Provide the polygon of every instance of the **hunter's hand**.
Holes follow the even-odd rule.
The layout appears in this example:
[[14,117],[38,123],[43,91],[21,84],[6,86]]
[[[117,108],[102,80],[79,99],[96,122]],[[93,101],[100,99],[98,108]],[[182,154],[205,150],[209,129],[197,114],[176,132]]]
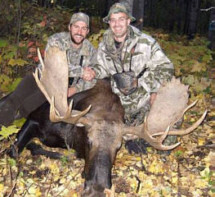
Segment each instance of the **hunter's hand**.
[[68,91],[67,96],[70,97],[75,94],[77,90],[76,91],[76,87],[73,86],[73,87],[68,88]]
[[158,93],[152,93],[150,96],[150,103],[151,107],[156,98],[157,94]]
[[90,81],[95,78],[96,73],[95,72],[92,68],[88,67],[84,67],[83,70],[82,79],[86,81]]

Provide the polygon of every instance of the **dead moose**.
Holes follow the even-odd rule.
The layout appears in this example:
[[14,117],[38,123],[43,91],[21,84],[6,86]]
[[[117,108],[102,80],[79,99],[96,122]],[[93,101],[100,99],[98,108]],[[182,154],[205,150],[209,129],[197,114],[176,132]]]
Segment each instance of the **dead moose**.
[[[192,105],[187,106],[188,100],[188,87],[180,83],[180,81],[175,79],[160,88],[155,102],[152,107],[147,119],[143,124],[135,127],[128,126],[123,123],[124,111],[119,99],[111,90],[110,80],[105,79],[99,80],[93,88],[74,95],[71,99],[67,100],[67,93],[68,81],[63,79],[67,79],[68,73],[68,69],[65,53],[53,47],[48,50],[41,70],[37,69],[34,75],[39,87],[46,97],[49,102],[45,103],[31,114],[17,135],[17,139],[9,152],[10,156],[17,157],[27,145],[31,150],[31,145],[30,141],[35,137],[39,138],[42,143],[50,147],[72,148],[76,150],[77,156],[85,160],[85,166],[84,170],[85,184],[84,191],[82,196],[105,196],[104,191],[105,188],[111,188],[111,171],[117,152],[121,147],[123,136],[130,134],[134,135],[145,140],[151,145],[157,149],[164,150],[169,150],[175,148],[179,143],[169,146],[162,145],[167,135],[184,135],[189,133],[199,126],[205,117],[206,111],[196,123],[187,129],[174,131],[172,127]],[[37,154],[42,153],[54,158],[59,158],[62,156],[58,153],[51,153],[41,149],[37,150],[33,150],[33,154]],[[58,73],[59,69],[62,72]],[[68,101],[71,102],[68,106]]]

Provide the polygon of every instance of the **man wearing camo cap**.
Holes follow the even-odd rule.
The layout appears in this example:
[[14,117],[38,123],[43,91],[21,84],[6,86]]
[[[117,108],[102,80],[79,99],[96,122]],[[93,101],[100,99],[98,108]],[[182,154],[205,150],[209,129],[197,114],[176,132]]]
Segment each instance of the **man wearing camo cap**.
[[143,122],[145,114],[149,111],[151,105],[156,96],[156,93],[161,84],[165,81],[171,79],[174,72],[173,65],[164,53],[157,42],[150,36],[143,33],[138,29],[130,25],[135,19],[128,11],[126,4],[116,3],[110,9],[109,13],[103,20],[104,22],[109,24],[109,29],[104,33],[102,42],[100,44],[97,52],[96,63],[93,68],[96,73],[96,78],[103,78],[111,75],[112,91],[118,95],[125,110],[125,119],[127,124],[138,125]]
[[70,83],[71,87],[69,89],[68,96],[74,95],[73,94],[87,89],[91,87],[91,83],[89,79],[95,76],[94,73],[90,67],[91,62],[92,58],[96,51],[90,42],[85,38],[89,32],[89,16],[81,12],[80,12],[72,15],[70,22],[68,26],[69,32],[63,32],[55,34],[49,38],[47,43],[46,50],[51,46],[58,46],[61,50],[66,51],[68,60],[69,70]]
[[[57,33],[49,37],[47,45],[45,50],[47,51],[49,47],[54,46],[60,48],[62,51],[66,51],[68,64],[69,68],[69,78],[70,86],[68,89],[68,96],[70,96],[77,92],[85,90],[91,87],[93,83],[91,80],[95,75],[94,71],[90,68],[91,60],[93,56],[96,52],[94,48],[90,42],[85,38],[89,32],[89,17],[85,14],[80,12],[72,15],[71,19],[68,26],[68,32]],[[0,125],[8,126],[12,123],[14,119],[23,117],[27,117],[31,112],[43,104],[46,100],[44,96],[38,87],[34,79],[33,75],[25,76],[16,89],[11,93],[5,97],[0,100]]]

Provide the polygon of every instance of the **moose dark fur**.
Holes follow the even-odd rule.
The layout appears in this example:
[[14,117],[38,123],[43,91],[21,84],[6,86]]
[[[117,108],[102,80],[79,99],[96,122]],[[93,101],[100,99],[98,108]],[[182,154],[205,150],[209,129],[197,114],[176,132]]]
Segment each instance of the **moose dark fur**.
[[204,119],[207,112],[204,113],[199,120],[190,127],[184,130],[171,130],[173,126],[193,104],[187,106],[188,98],[188,88],[179,82],[181,81],[174,78],[169,82],[164,85],[158,90],[156,99],[151,107],[147,120],[142,124],[134,127],[123,124],[124,110],[118,96],[112,92],[110,81],[109,79],[98,80],[96,84],[93,88],[74,95],[71,99],[73,100],[73,110],[71,114],[71,108],[67,101],[68,80],[68,67],[66,53],[55,47],[53,47],[46,52],[44,64],[41,57],[42,69],[36,69],[34,76],[38,86],[49,101],[30,114],[27,120],[17,135],[17,140],[14,145],[10,148],[9,153],[12,157],[17,157],[26,145],[31,149],[34,150],[34,154],[40,153],[48,155],[51,157],[60,158],[59,154],[45,151],[41,149],[35,150],[35,146],[28,143],[35,137],[39,138],[42,143],[51,147],[72,148],[77,151],[77,156],[85,159],[84,177],[85,175],[85,188],[82,196],[93,197],[100,197],[104,196],[104,188],[111,188],[111,171],[117,152],[121,146],[123,137],[127,134],[131,134],[142,138],[155,148],[162,150],[169,150],[174,148],[180,144],[178,143],[169,146],[165,146],[163,142],[167,135],[184,135],[189,133],[199,126]]
[[[117,95],[113,94],[111,90],[110,81],[106,79],[102,80],[99,80],[95,86],[91,89],[77,94],[72,97],[74,110],[83,110],[90,105],[92,105],[91,109],[87,116],[91,116],[92,115],[97,118],[94,125],[89,129],[86,127],[79,127],[74,125],[61,122],[57,123],[52,123],[49,119],[49,102],[46,103],[30,114],[25,123],[19,132],[15,144],[10,148],[9,155],[12,157],[17,157],[23,150],[27,143],[30,150],[32,145],[28,143],[34,138],[39,138],[42,143],[47,146],[65,148],[69,147],[75,149],[77,153],[77,157],[85,159],[85,167],[84,172],[85,180],[85,188],[83,196],[104,196],[103,189],[111,187],[111,169],[116,155],[121,145],[121,140],[117,140],[117,129],[113,125],[116,123],[123,123],[124,110]],[[56,158],[60,158],[60,153],[49,153],[48,156]],[[39,151],[33,149],[33,154],[44,154],[49,152]],[[92,132],[92,130],[97,130],[98,132]],[[90,139],[88,135],[94,135],[90,137]]]
[[[205,118],[206,111],[197,122],[187,129],[183,130],[167,131],[160,133],[161,137],[154,138],[153,136],[147,128],[147,122],[135,127],[127,126],[124,123],[124,110],[118,96],[112,92],[110,81],[109,79],[105,79],[99,80],[93,88],[76,94],[71,98],[73,101],[73,109],[84,112],[87,115],[78,118],[78,125],[62,122],[54,123],[50,121],[50,117],[53,112],[48,102],[44,104],[36,110],[30,114],[25,123],[17,135],[17,139],[8,152],[9,156],[16,158],[23,150],[26,147],[31,150],[33,154],[43,154],[53,158],[60,158],[61,154],[46,151],[41,148],[37,149],[35,145],[29,142],[34,138],[39,138],[43,144],[50,147],[71,148],[75,149],[77,153],[77,157],[85,159],[85,166],[83,174],[85,178],[85,186],[82,196],[87,197],[100,197],[105,196],[104,191],[105,188],[111,188],[111,171],[117,152],[120,148],[122,143],[122,137],[127,134],[132,134],[144,139],[151,145],[156,148],[162,150],[170,150],[177,146],[180,143],[168,146],[163,145],[162,142],[168,134],[173,135],[184,135],[193,131]],[[91,105],[90,111],[84,110]],[[68,119],[64,119],[61,121],[68,121]],[[177,80],[175,84],[179,84]],[[167,89],[169,89],[169,85],[167,85]],[[189,105],[186,110],[190,108]],[[77,116],[73,116],[72,119],[76,117]],[[59,116],[58,121],[61,120]]]

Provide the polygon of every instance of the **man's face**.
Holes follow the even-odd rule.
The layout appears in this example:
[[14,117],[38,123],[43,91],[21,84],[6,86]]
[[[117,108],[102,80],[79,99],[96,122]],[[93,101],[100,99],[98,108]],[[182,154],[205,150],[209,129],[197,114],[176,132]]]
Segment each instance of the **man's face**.
[[111,29],[114,34],[115,39],[119,41],[123,41],[125,39],[129,24],[130,24],[130,20],[126,14],[122,12],[118,12],[120,13],[114,13],[110,15],[109,24]]
[[89,32],[89,29],[86,23],[82,21],[78,21],[69,26],[69,30],[71,35],[71,38],[75,45],[80,46],[86,37]]

